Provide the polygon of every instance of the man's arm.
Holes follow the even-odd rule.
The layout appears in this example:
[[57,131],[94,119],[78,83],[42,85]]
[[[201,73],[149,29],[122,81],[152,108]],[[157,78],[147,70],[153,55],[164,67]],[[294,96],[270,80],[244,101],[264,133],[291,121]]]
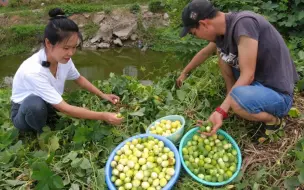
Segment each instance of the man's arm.
[[208,58],[216,51],[216,44],[212,42],[211,41],[208,45],[197,53],[190,62],[184,69],[182,72],[182,73],[187,74],[201,64]]
[[221,57],[220,57],[218,53],[217,54],[219,59],[218,63],[221,71],[221,73],[225,81],[227,94],[229,94],[230,91],[235,83],[235,79],[233,74],[231,66],[230,66],[223,61]]
[[201,64],[208,58],[216,51],[216,44],[212,42],[210,42],[207,46],[198,52],[192,59],[188,65],[184,68],[182,72],[178,78],[176,82],[178,87],[181,87],[183,82],[187,77],[188,73],[197,67]]
[[[236,87],[241,86],[250,85],[254,80],[255,71],[256,67],[257,56],[258,48],[258,41],[249,37],[245,36],[241,36],[239,39],[238,48],[239,60],[240,72],[240,76],[239,78],[233,86],[229,93],[230,95],[231,90]],[[221,107],[224,111],[228,112],[230,108],[231,102],[231,97],[232,96],[228,95],[222,104]]]
[[[230,94],[233,88],[240,86],[250,85],[253,82],[254,78],[256,64],[258,47],[258,41],[254,39],[250,38],[246,36],[241,36],[238,42],[239,64],[241,72],[239,78],[233,86],[229,93],[220,107],[221,107],[227,114],[231,106],[231,98]],[[211,114],[211,115],[208,120],[212,122],[214,126],[213,127],[211,132],[209,133],[204,133],[204,134],[209,136],[215,134],[218,129],[222,126],[223,116],[222,114],[216,111]]]

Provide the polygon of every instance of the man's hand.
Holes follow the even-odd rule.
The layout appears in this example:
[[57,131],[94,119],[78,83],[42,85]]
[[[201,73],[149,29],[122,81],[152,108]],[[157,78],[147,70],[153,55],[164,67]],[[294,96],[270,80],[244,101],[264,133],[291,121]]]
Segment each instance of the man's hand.
[[187,77],[188,76],[184,73],[181,73],[177,80],[176,81],[177,86],[180,88],[182,86],[183,82]]
[[109,101],[114,104],[117,104],[120,100],[121,99],[117,96],[113,94],[104,94],[103,93],[102,98]]
[[104,120],[108,123],[114,125],[120,125],[122,123],[123,119],[124,118],[118,118],[116,113],[104,112],[104,118],[105,116]]
[[203,134],[207,136],[211,136],[215,134],[216,134],[217,130],[222,126],[223,120],[223,115],[219,113],[216,111],[212,113],[209,118],[208,121],[210,121],[213,125],[211,132],[209,133],[204,132]]

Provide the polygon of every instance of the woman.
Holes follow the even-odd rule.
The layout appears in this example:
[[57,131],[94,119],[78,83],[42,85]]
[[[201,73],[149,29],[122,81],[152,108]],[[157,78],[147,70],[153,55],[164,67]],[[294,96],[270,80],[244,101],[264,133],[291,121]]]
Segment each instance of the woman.
[[56,8],[49,11],[50,20],[45,29],[44,36],[44,48],[30,57],[21,64],[14,77],[11,101],[12,101],[11,118],[15,127],[22,131],[36,131],[41,134],[43,128],[46,124],[48,117],[54,113],[54,108],[59,111],[73,117],[86,119],[103,120],[110,124],[119,125],[123,120],[117,117],[115,113],[103,112],[95,112],[83,108],[70,105],[63,100],[61,96],[64,90],[65,80],[74,80],[80,87],[84,88],[100,97],[109,101],[116,105],[120,98],[115,95],[103,93],[89,82],[88,80],[79,74],[73,63],[71,58],[74,54],[79,43],[82,42],[82,37],[78,27],[73,21],[67,18],[61,9]]

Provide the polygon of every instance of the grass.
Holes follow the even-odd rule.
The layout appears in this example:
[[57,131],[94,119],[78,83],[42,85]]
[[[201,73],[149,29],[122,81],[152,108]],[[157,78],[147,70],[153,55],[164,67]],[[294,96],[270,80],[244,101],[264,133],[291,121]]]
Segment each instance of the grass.
[[3,38],[2,42],[0,45],[0,56],[8,55],[12,55],[22,53],[29,52],[34,46],[34,45],[38,44],[38,40],[41,36],[43,32],[44,28],[44,25],[41,25],[29,24],[27,25],[18,25],[12,26],[8,28],[0,28],[0,38]]
[[95,22],[91,22],[87,24],[84,26],[84,34],[85,36],[90,38],[94,36],[99,29],[100,26],[99,25],[94,23]]

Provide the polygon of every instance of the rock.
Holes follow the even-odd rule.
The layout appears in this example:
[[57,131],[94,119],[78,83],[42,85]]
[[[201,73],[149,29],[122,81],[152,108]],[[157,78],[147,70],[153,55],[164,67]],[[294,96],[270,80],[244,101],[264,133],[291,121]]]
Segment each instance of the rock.
[[103,42],[99,44],[98,43],[98,48],[105,49],[106,49],[110,48],[110,44],[109,43],[105,43]]
[[106,42],[110,42],[112,37],[112,33],[113,34],[111,26],[106,24],[101,24],[101,26],[95,36],[96,37],[94,37],[89,41],[92,43],[100,42],[101,39]]
[[94,14],[93,19],[93,21],[94,23],[99,25],[104,19],[105,18],[105,14],[102,12],[101,12]]
[[167,20],[169,19],[169,16],[166,12],[163,17],[166,21]]
[[112,25],[105,24],[101,24],[101,26],[98,32],[96,33],[100,35],[103,40],[103,41],[108,42],[110,42],[113,34],[113,30],[111,26]]
[[122,47],[123,45],[122,41],[118,38],[113,41],[114,44],[119,46]]
[[126,40],[130,37],[133,32],[134,34],[134,30],[135,32],[137,28],[137,22],[134,20],[128,23],[124,22],[121,22],[116,25],[113,30],[113,34],[114,34],[122,40]]
[[130,38],[132,41],[136,41],[138,37],[138,35],[136,34],[132,34]]
[[91,15],[88,13],[84,13],[83,16],[88,19],[89,19]]
[[84,25],[88,23],[88,19],[83,15],[81,14],[74,14],[69,17],[69,18],[75,22],[80,28],[84,26]]
[[100,42],[101,38],[102,37],[100,33],[96,33],[98,34],[89,41],[92,43]]
[[164,15],[162,14],[155,14],[150,17],[145,14],[143,17],[142,22],[143,27],[146,31],[147,30],[152,27],[153,28],[159,28],[163,27],[168,26],[169,20],[168,18],[168,20],[164,20]]
[[149,11],[145,13],[144,16],[145,17],[153,17],[153,13]]
[[148,45],[147,44],[140,50],[143,52],[144,52],[148,49]]
[[4,85],[11,88],[13,83],[13,77],[7,77],[9,76],[5,77],[3,83],[4,81]]

